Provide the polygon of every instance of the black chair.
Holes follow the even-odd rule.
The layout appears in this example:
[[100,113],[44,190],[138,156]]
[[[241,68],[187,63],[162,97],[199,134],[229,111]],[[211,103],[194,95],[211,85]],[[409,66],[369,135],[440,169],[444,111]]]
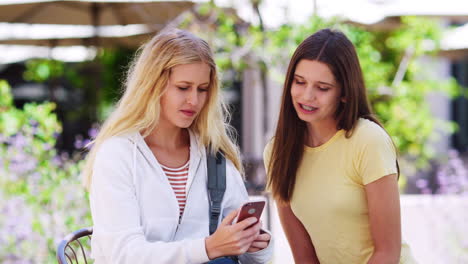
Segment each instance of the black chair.
[[87,252],[89,251],[91,238],[93,231],[92,227],[90,227],[81,229],[69,234],[58,244],[57,253],[57,259],[59,264],[88,263]]

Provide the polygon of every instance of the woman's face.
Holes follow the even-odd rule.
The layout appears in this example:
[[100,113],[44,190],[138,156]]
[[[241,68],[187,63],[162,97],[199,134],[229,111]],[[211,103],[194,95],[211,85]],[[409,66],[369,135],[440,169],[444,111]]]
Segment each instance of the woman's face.
[[203,108],[208,98],[208,90],[210,82],[210,67],[205,63],[195,63],[191,64],[185,64],[176,66],[171,69],[170,77],[164,94],[161,98],[161,113],[160,122],[166,122],[170,125],[182,128],[188,128],[193,122]]
[[301,59],[297,65],[294,73],[294,77],[291,88],[291,93],[293,104],[299,118],[311,125],[318,125],[325,124],[332,125],[336,124],[335,115],[338,106],[340,102],[340,97],[341,91],[330,69],[326,64],[313,60]]

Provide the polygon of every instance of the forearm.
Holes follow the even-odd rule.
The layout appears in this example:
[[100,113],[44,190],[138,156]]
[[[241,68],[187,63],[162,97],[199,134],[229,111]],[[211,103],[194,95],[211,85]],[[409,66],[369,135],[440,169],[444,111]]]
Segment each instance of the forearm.
[[288,240],[295,262],[295,263],[299,263],[312,264],[320,263],[318,258],[314,247],[310,237],[307,231],[302,223],[294,214],[291,209],[289,205],[278,205],[278,210],[281,223],[282,223],[283,229]]
[[314,251],[310,253],[313,253],[306,256],[297,254],[295,254],[293,252],[294,261],[295,263],[306,264],[320,264],[319,260],[314,249]]
[[294,259],[295,263],[314,264],[320,263],[318,258],[314,247],[309,235],[306,230],[300,222],[293,225],[291,225],[291,221],[283,223],[283,227],[291,249]]
[[118,234],[103,233],[97,230],[93,234],[94,245],[92,254],[96,257],[102,257],[108,260],[108,263],[130,264],[137,263],[153,263],[155,262],[163,264],[178,263],[203,263],[209,261],[206,251],[203,238],[199,239],[168,242],[159,241],[149,242],[142,236],[134,232],[130,231]]
[[374,251],[374,252],[371,257],[367,263],[368,264],[398,264],[400,260],[400,251],[398,250],[395,250],[391,251]]
[[368,263],[399,263],[401,248],[401,224],[399,196],[397,180],[397,174],[391,174],[383,177],[365,186],[368,205],[370,229],[374,246],[374,251]]

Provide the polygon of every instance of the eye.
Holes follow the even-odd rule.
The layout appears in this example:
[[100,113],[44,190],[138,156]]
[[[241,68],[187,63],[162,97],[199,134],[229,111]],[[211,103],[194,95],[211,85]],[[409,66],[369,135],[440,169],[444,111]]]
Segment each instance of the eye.
[[188,90],[188,87],[178,87],[180,86],[177,87],[178,89],[183,91]]
[[327,87],[319,87],[317,88],[321,91],[327,91],[330,89]]
[[304,85],[305,83],[306,82],[302,82],[297,79],[294,79],[295,84],[300,85]]
[[200,92],[207,92],[208,90],[208,88],[203,88],[199,87],[198,90]]

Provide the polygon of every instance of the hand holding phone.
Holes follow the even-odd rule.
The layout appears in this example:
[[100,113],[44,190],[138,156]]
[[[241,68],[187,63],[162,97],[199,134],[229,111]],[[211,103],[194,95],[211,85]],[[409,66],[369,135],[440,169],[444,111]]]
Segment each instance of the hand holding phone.
[[241,206],[241,207],[236,217],[233,222],[234,223],[238,223],[250,217],[254,217],[257,218],[257,222],[259,220],[263,211],[265,205],[265,201],[250,201],[245,203]]

